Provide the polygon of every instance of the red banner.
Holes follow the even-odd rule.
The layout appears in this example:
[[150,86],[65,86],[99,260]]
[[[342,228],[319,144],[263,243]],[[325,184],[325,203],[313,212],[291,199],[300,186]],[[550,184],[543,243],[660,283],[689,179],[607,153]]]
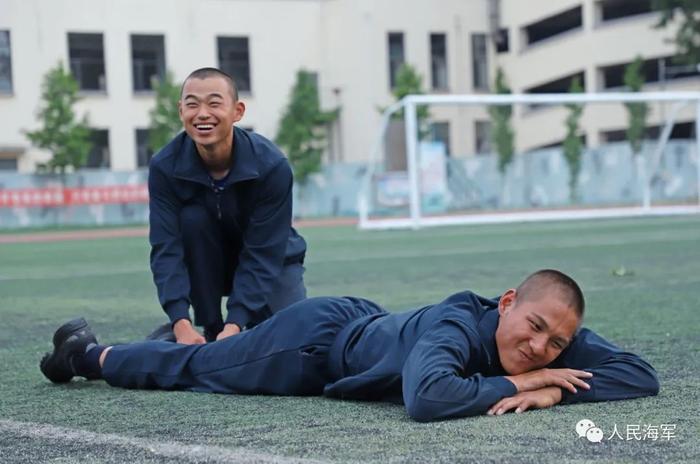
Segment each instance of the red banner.
[[148,203],[148,192],[147,185],[137,185],[105,186],[70,188],[53,187],[49,188],[12,189],[0,189],[0,207],[47,207],[131,203]]

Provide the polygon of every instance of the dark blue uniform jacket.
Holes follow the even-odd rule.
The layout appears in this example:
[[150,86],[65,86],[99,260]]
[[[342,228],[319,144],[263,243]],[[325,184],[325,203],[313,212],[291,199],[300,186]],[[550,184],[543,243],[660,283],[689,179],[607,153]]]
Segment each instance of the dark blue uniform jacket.
[[[406,313],[370,315],[354,321],[342,330],[331,347],[329,355],[330,376],[336,380],[325,387],[324,394],[330,397],[366,400],[382,400],[403,403],[412,418],[422,421],[483,414],[496,402],[517,393],[515,385],[507,379],[498,358],[495,337],[499,316],[497,309],[498,300],[484,298],[466,290],[451,296],[440,303]],[[624,399],[657,394],[659,386],[654,369],[638,356],[621,350],[588,329],[581,329],[571,343],[549,367],[565,367],[585,370],[595,374],[587,381],[592,389],[572,394],[564,391],[562,403]]]
[[244,327],[255,312],[260,310],[267,304],[267,297],[284,264],[302,261],[306,250],[306,243],[291,226],[292,214],[292,171],[285,157],[274,144],[262,136],[234,127],[233,166],[221,189],[214,185],[198,154],[194,143],[185,132],[180,133],[151,160],[149,176],[151,266],[161,305],[172,321],[188,317],[190,285],[180,232],[179,213],[183,206],[194,203],[205,206],[210,213],[226,224],[233,224],[233,230],[226,230],[238,257],[232,288],[227,305],[228,313],[226,321]]

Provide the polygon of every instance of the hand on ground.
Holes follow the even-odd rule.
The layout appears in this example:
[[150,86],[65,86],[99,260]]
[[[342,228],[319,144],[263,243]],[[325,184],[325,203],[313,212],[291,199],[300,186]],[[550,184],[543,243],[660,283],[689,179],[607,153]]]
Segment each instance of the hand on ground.
[[194,344],[201,344],[206,343],[205,338],[198,332],[194,328],[188,319],[180,319],[174,324],[173,329],[177,342],[177,343],[189,345]]
[[576,387],[582,388],[587,390],[591,387],[581,379],[590,379],[593,375],[588,372],[580,370],[562,368],[560,369],[552,369],[544,368],[513,376],[506,376],[516,387],[518,392],[537,390],[550,386],[557,386],[568,390],[573,393],[577,393]]
[[236,324],[230,323],[224,324],[224,329],[218,334],[216,340],[218,341],[231,336],[236,335],[240,333],[240,327]]
[[513,409],[515,413],[520,413],[530,409],[538,409],[547,408],[559,403],[562,398],[562,390],[558,387],[546,387],[541,389],[532,391],[522,392],[510,397],[502,399],[495,404],[487,411],[487,415],[501,415]]

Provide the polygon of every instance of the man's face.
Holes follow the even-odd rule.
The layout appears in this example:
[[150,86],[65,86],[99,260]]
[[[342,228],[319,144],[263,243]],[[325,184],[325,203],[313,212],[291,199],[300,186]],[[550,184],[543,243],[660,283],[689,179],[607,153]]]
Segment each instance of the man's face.
[[501,297],[499,304],[500,319],[496,333],[496,341],[499,357],[504,370],[512,376],[544,367],[554,361],[572,340],[580,321],[574,310],[555,295],[547,295],[531,300],[518,301],[516,291],[512,288]]
[[232,125],[241,119],[245,111],[245,107],[242,102],[233,100],[232,92],[226,80],[222,77],[212,76],[204,79],[190,78],[184,84],[179,105],[179,114],[185,130],[198,146],[202,146],[208,149],[212,149],[222,144],[232,144]]

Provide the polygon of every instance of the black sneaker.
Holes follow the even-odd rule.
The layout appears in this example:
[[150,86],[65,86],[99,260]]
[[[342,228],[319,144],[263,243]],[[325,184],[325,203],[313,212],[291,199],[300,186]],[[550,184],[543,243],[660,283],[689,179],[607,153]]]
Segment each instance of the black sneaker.
[[176,342],[176,338],[172,328],[172,324],[169,322],[158,327],[146,337],[146,340],[161,341],[172,342]]
[[41,372],[50,380],[55,383],[64,383],[70,381],[75,374],[71,359],[74,355],[84,353],[87,346],[92,343],[96,345],[97,339],[83,317],[69,321],[58,328],[54,334],[53,339],[54,351],[51,353],[46,353],[40,363]]

